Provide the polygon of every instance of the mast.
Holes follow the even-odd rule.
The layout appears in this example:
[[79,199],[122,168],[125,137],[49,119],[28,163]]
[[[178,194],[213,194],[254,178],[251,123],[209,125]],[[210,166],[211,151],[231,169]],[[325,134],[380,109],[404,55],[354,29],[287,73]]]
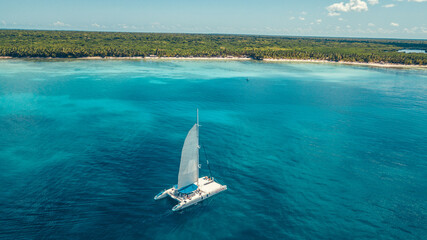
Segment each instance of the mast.
[[199,151],[200,147],[199,142],[199,129],[198,108],[197,110],[197,118],[196,122],[190,130],[187,135],[185,139],[184,144],[182,149],[180,165],[178,177],[178,189],[188,186],[195,183],[198,185],[199,173]]
[[196,122],[198,127],[199,127],[199,111],[197,107],[197,116],[196,120],[197,118]]
[[199,124],[199,111],[197,107],[197,114],[196,121],[197,137],[197,148],[200,149],[199,140],[199,129],[200,125]]
[[[200,149],[199,140],[199,112],[198,108],[197,107],[196,125],[197,133],[197,148]],[[197,172],[198,172],[197,176],[199,176],[199,170],[200,166],[199,161],[199,151],[197,151],[197,156],[198,154],[197,159],[198,159],[197,164],[198,164],[197,168]],[[199,177],[197,177],[197,186],[199,182]]]
[[[199,111],[197,107],[197,118],[196,122],[197,130],[197,140],[199,141],[199,126],[200,128],[199,121]],[[211,179],[212,175],[208,159],[207,155],[204,144],[202,147],[203,147],[204,152],[206,160],[210,175],[209,177],[210,177]],[[200,148],[200,146],[198,141],[197,143],[199,150]]]
[[205,148],[205,147],[203,144],[203,149],[204,151],[207,164],[209,171],[209,175],[210,173],[209,178],[212,178],[211,168],[210,167],[207,154]]

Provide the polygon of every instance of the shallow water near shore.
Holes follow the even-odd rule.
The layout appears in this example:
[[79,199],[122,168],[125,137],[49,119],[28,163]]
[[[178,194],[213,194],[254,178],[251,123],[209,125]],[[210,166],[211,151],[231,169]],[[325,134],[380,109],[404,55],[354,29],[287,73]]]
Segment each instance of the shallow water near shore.
[[[207,61],[55,60],[0,60],[0,198],[0,239],[321,239],[421,239],[427,235],[427,93],[427,71],[410,69],[387,69],[327,64],[287,63],[272,63],[249,61]],[[170,211],[176,203],[173,199],[152,200],[159,191],[176,184],[181,150],[185,136],[196,120],[196,108],[200,109],[200,142],[206,148],[214,177],[230,189],[197,205],[179,212]],[[201,155],[201,174],[208,175],[205,157]]]

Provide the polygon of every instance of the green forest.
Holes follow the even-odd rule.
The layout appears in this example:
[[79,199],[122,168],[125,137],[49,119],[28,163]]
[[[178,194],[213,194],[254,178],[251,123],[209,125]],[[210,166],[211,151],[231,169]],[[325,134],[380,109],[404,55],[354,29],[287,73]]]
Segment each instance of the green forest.
[[239,35],[202,34],[143,33],[107,32],[61,31],[19,30],[0,30],[0,56],[21,57],[61,58],[98,57],[142,57],[154,55],[160,57],[225,57],[229,56],[244,57],[249,57],[256,60],[261,60],[266,58],[307,59],[372,63],[392,63],[414,65],[427,65],[427,54],[419,53],[398,53],[399,49],[414,49],[427,50],[427,40],[368,39],[354,38],[293,37],[269,36]]

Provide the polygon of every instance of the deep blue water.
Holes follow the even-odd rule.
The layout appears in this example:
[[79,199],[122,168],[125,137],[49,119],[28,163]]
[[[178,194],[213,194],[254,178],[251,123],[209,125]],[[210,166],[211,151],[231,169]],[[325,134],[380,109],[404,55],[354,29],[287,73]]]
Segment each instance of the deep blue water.
[[[0,68],[0,239],[302,239],[425,239],[427,233],[427,71],[371,68],[328,64],[304,64],[225,61],[39,61],[1,60]],[[176,184],[181,150],[185,136],[195,121],[195,109],[200,108],[200,142],[206,147],[213,173],[217,180],[228,186],[229,190],[181,212],[170,211],[176,202],[170,198],[154,202],[153,197],[161,190]],[[208,173],[202,154],[202,174]]]

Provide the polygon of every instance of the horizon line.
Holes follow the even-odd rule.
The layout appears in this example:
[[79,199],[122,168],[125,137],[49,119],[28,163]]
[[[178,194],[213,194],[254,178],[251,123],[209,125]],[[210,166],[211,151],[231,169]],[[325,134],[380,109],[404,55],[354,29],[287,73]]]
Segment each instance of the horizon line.
[[68,30],[46,29],[37,29],[15,28],[0,28],[0,30],[31,31],[36,31],[69,32],[88,32],[111,33],[131,33],[154,34],[177,34],[200,35],[220,35],[243,36],[250,36],[271,37],[275,37],[298,38],[321,38],[328,39],[326,38],[343,39],[368,39],[391,40],[404,40],[423,41],[427,41],[427,39],[419,38],[412,39],[406,38],[389,38],[385,37],[385,38],[380,37],[376,38],[372,37],[353,37],[331,36],[325,36],[303,35],[288,35],[256,34],[234,33],[202,33],[180,32],[147,32],[139,31],[141,32],[124,31],[110,30],[112,31],[106,30],[101,31],[93,30],[72,30],[66,29]]

